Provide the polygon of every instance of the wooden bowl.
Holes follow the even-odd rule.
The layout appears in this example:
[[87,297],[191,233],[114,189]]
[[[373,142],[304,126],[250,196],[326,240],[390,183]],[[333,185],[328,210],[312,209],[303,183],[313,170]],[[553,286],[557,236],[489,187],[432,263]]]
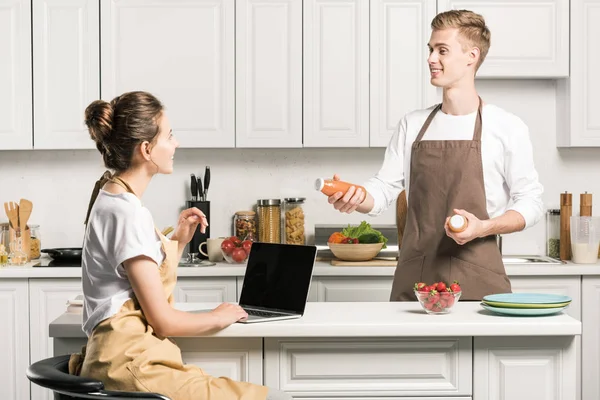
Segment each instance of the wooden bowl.
[[381,250],[383,246],[383,243],[355,244],[346,244],[328,243],[328,245],[335,257],[344,261],[367,261],[373,259]]

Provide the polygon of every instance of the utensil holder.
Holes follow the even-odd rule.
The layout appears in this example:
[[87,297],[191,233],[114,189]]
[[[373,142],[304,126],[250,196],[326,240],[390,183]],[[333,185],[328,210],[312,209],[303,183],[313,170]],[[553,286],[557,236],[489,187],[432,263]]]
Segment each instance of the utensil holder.
[[209,224],[209,225],[206,229],[205,233],[202,233],[199,224],[193,236],[191,241],[189,242],[188,253],[198,253],[198,259],[208,259],[208,257],[199,252],[199,248],[200,244],[205,241],[210,237],[210,201],[187,201],[188,208],[196,207],[197,208],[204,213]]

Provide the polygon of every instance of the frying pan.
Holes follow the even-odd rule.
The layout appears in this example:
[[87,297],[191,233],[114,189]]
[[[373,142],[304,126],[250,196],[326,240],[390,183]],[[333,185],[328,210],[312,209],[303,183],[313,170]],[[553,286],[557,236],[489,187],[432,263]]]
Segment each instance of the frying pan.
[[82,257],[82,248],[54,248],[50,249],[43,249],[39,251],[46,253],[56,261],[80,261]]

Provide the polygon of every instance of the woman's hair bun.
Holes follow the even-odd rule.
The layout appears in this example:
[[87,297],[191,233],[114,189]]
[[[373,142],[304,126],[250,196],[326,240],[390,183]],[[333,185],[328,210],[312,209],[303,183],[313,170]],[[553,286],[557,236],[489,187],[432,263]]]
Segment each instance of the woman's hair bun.
[[89,130],[90,135],[97,145],[104,144],[110,136],[113,129],[113,108],[111,104],[103,100],[95,100],[85,109],[85,122]]

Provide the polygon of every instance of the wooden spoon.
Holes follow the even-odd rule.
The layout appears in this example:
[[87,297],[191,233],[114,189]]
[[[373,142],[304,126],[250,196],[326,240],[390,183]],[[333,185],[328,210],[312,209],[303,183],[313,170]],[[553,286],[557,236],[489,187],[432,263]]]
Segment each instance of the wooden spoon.
[[19,211],[18,206],[16,203],[12,202],[5,202],[4,205],[5,212],[8,218],[9,218],[9,222],[12,228],[13,228],[16,232],[19,227]]
[[30,217],[32,210],[33,205],[31,201],[24,199],[20,199],[19,207],[18,209],[19,217],[19,221],[22,232],[23,231],[27,229],[27,223]]

